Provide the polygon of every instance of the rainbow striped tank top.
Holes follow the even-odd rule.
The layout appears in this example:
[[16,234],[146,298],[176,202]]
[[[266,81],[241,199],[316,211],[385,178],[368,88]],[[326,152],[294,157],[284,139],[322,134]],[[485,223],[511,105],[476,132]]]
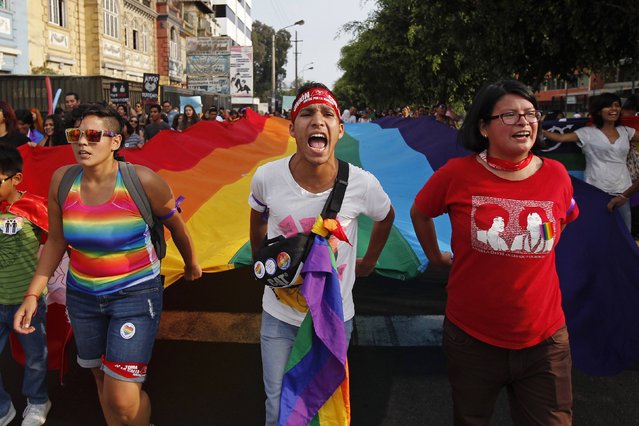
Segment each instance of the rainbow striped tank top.
[[86,293],[97,295],[110,294],[156,277],[160,272],[160,263],[153,248],[149,229],[130,195],[118,170],[115,188],[111,199],[102,205],[88,206],[81,201],[80,186],[83,172],[77,176],[70,190],[63,207],[63,229],[65,239],[70,246],[70,256],[69,271],[67,275],[67,284],[70,288]]

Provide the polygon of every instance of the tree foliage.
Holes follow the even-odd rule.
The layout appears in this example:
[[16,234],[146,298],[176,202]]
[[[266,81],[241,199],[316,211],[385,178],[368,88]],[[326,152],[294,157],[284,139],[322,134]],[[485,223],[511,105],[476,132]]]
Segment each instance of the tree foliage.
[[407,104],[432,104],[439,100],[468,102],[483,82],[515,77],[537,89],[549,77],[569,78],[582,73],[603,72],[617,65],[622,58],[632,58],[639,62],[639,2],[635,0],[615,0],[603,1],[563,0],[529,2],[465,0],[376,0],[377,9],[365,22],[349,24],[346,29],[356,34],[355,40],[342,49],[339,65],[345,72],[334,88],[342,101],[347,99],[382,108]]
[[[272,74],[272,38],[275,31],[273,27],[264,24],[259,21],[254,21],[252,28],[252,37],[254,64],[254,90],[257,96],[263,100],[271,98]],[[280,87],[281,83],[286,77],[286,70],[284,67],[287,62],[287,57],[288,51],[291,47],[291,34],[285,30],[280,30],[275,35],[275,56],[276,78],[276,88]]]

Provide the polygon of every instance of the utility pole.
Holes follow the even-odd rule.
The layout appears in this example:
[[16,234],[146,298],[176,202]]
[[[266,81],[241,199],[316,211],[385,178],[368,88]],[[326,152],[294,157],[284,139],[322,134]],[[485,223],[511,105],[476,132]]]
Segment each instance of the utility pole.
[[301,53],[298,52],[298,43],[304,41],[297,38],[297,29],[295,32],[295,38],[293,41],[295,44],[294,54],[295,56],[295,80],[294,85],[296,93],[298,89],[299,88],[298,71],[298,57]]
[[276,35],[275,30],[272,36],[272,59],[271,57],[272,65],[272,74],[271,89],[272,87],[271,94],[271,113],[275,113],[276,103],[276,77],[275,54],[275,45]]
[[[276,106],[276,80],[275,51],[276,33],[279,31],[274,31],[272,38],[272,59],[271,57],[272,65],[271,98],[272,112],[275,112]],[[300,20],[292,24],[284,27],[279,30],[282,30],[297,25],[304,25],[304,20]],[[297,61],[297,55],[296,58]]]

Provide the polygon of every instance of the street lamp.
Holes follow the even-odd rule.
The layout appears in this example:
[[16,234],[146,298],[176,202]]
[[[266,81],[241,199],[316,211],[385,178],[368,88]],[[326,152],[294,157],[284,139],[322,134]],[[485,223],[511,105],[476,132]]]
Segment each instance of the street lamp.
[[303,66],[300,72],[301,73],[302,73],[306,70],[310,70],[314,68],[312,65],[314,65],[314,62],[312,61]]
[[272,96],[271,100],[272,108],[272,112],[276,111],[275,110],[276,102],[276,74],[275,69],[276,71],[275,62],[275,37],[276,33],[287,28],[298,25],[304,25],[304,20],[300,20],[292,24],[284,27],[279,30],[274,32],[272,36]]
[[312,66],[314,63],[315,62],[310,62],[304,66],[300,72],[301,76],[303,77],[301,77],[303,80],[304,72],[307,70],[312,70],[315,68]]

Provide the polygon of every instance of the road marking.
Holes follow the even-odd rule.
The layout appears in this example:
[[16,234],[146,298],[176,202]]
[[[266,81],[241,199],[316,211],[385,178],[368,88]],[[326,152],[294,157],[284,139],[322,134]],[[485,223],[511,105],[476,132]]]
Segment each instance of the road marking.
[[[157,339],[168,340],[180,340],[219,343],[230,343],[259,344],[261,313],[232,313],[210,312],[176,311],[163,311]],[[443,315],[418,315],[414,316],[355,316],[354,329],[350,344],[354,346],[403,347],[441,346]]]

